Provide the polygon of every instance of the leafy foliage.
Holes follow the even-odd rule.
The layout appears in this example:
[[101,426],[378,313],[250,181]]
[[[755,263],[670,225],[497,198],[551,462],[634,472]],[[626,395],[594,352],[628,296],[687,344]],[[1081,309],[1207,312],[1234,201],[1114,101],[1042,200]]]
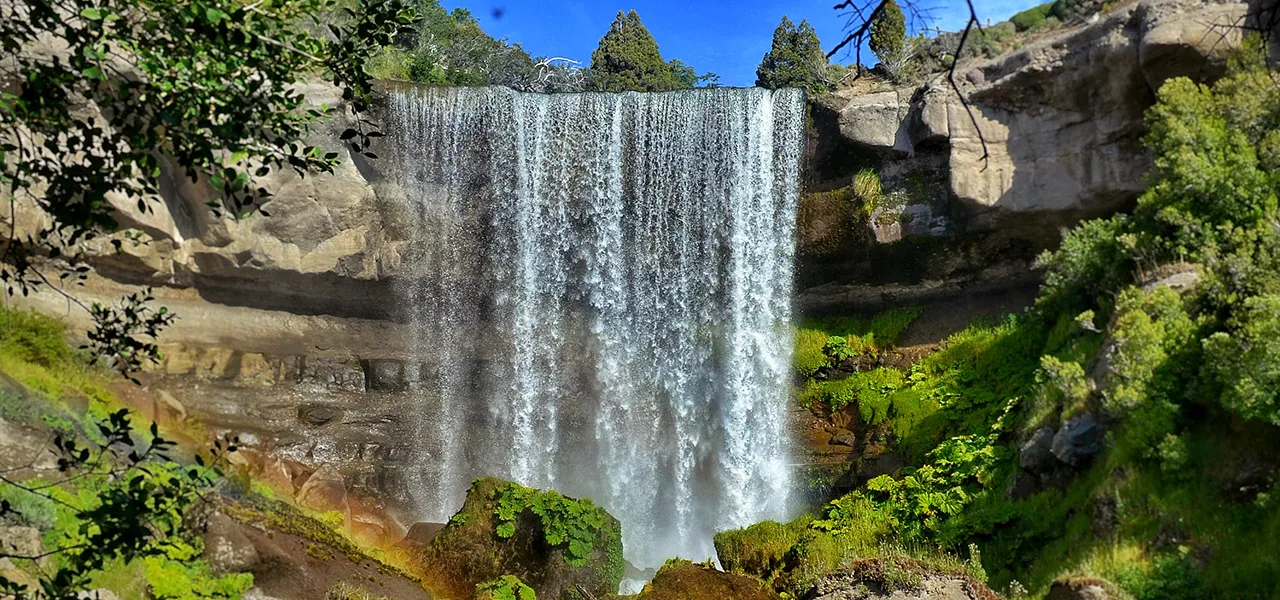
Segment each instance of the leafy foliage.
[[31,480],[20,481],[0,473],[0,487],[5,498],[20,494],[31,496],[26,503],[0,500],[0,515],[19,520],[23,507],[53,505],[59,536],[57,548],[41,556],[26,556],[0,551],[0,556],[17,561],[36,561],[50,556],[56,560],[54,568],[40,571],[40,589],[31,589],[0,576],[0,590],[18,600],[75,598],[88,587],[94,575],[116,561],[146,560],[148,578],[158,597],[185,598],[235,597],[251,585],[251,577],[239,576],[215,578],[194,561],[200,551],[198,539],[191,536],[184,519],[187,512],[213,484],[226,452],[236,451],[235,441],[217,442],[209,463],[199,456],[196,465],[183,468],[168,457],[175,444],[161,437],[154,423],[147,434],[136,440],[127,410],[119,410],[97,424],[96,440],[57,436],[54,441],[59,477],[56,481]]
[[533,589],[524,584],[517,576],[506,575],[500,578],[477,585],[476,595],[479,600],[536,600],[536,595]]
[[553,490],[536,490],[511,483],[498,491],[498,502],[494,513],[498,520],[496,532],[500,538],[510,538],[515,534],[518,521],[527,511],[540,520],[545,542],[552,547],[564,547],[565,559],[570,566],[580,567],[585,565],[601,540],[602,533],[610,519],[609,515],[589,499],[575,500],[564,496]]
[[812,93],[822,93],[832,86],[827,74],[828,62],[816,32],[805,19],[797,26],[785,15],[774,32],[771,49],[766,53],[757,69],[756,86],[772,89],[791,87],[803,88]]
[[[325,111],[306,108],[294,84],[312,72],[322,71],[339,87],[356,123],[344,136],[353,151],[368,154],[370,139],[380,134],[370,121],[360,116],[369,106],[373,84],[363,68],[368,56],[415,16],[393,0],[362,0],[343,24],[329,24],[323,36],[305,27],[335,7],[334,0],[242,3],[237,0],[174,1],[78,0],[57,4],[33,0],[18,0],[0,9],[0,47],[10,59],[0,73],[7,86],[0,96],[0,183],[11,206],[20,201],[33,203],[50,217],[47,226],[20,238],[10,210],[10,234],[0,253],[0,276],[11,295],[50,285],[56,280],[82,282],[90,270],[79,250],[81,242],[109,236],[116,249],[140,239],[137,234],[118,234],[115,203],[135,204],[144,213],[160,198],[160,182],[167,168],[213,188],[212,209],[239,218],[263,210],[271,195],[255,182],[275,171],[332,172],[339,155],[298,143]],[[96,323],[90,345],[125,373],[159,357],[153,343],[145,340],[171,322],[171,317],[141,307],[143,293],[127,297],[119,307],[85,306]],[[41,269],[45,263],[62,272],[53,277]],[[86,107],[98,109],[98,116],[86,116]]]

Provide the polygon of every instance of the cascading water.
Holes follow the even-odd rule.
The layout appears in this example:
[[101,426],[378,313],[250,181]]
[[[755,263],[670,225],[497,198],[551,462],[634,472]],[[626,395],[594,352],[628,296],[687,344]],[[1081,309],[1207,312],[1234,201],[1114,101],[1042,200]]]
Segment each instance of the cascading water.
[[711,533],[784,514],[790,484],[785,430],[795,215],[804,118],[802,93],[795,90],[726,89],[647,94],[523,94],[500,88],[399,90],[391,101],[406,193],[418,225],[408,257],[417,277],[404,293],[425,367],[415,389],[421,400],[421,471],[415,484],[426,518],[444,520],[459,507],[472,477],[490,474],[597,500],[622,521],[628,558],[647,567],[676,555],[699,559],[712,555]]

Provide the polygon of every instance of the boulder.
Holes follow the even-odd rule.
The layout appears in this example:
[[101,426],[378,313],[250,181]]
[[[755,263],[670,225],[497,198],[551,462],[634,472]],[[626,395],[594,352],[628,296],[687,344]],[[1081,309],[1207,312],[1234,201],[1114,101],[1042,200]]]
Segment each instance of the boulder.
[[1076,467],[1086,464],[1102,451],[1105,437],[1105,430],[1091,412],[1085,412],[1071,418],[1053,437],[1051,448],[1052,455],[1065,464]]
[[321,426],[326,424],[339,418],[343,415],[343,409],[328,405],[305,405],[298,408],[298,418],[302,423],[313,426]]
[[398,545],[408,548],[426,548],[434,537],[446,526],[441,523],[417,522],[410,526],[408,530]]
[[1210,81],[1223,76],[1230,52],[1240,44],[1243,28],[1239,27],[1248,6],[1242,3],[1211,3],[1144,0],[1140,9],[1146,23],[1138,48],[1138,58],[1147,83],[1154,90],[1170,79],[1183,76],[1203,81]]
[[1045,426],[1036,430],[1028,441],[1020,447],[1019,464],[1025,470],[1038,473],[1050,470],[1056,466],[1052,446],[1056,431],[1052,428]]
[[878,92],[869,94],[861,94],[852,90],[843,90],[817,99],[839,112],[839,133],[850,142],[875,149],[905,152],[910,152],[909,134],[904,126],[908,112],[912,109],[909,98],[911,90]]
[[325,466],[315,472],[300,486],[297,496],[298,502],[307,507],[320,512],[338,511],[346,513],[347,507],[347,490],[342,475],[334,468]]
[[854,447],[856,443],[856,437],[854,433],[846,429],[836,429],[831,432],[830,444],[843,446]]
[[1118,600],[1124,597],[1114,591],[1115,586],[1104,580],[1089,578],[1059,580],[1053,583],[1045,600]]
[[962,571],[948,572],[937,570],[918,560],[907,558],[856,559],[847,570],[821,578],[802,598],[811,600],[999,600],[998,596],[985,585]]
[[296,494],[301,484],[309,477],[308,470],[303,465],[286,458],[272,458],[264,463],[261,479],[271,488],[288,496],[292,496]]
[[39,589],[39,582],[36,578],[26,571],[18,568],[9,558],[0,558],[0,577],[3,577],[21,586],[24,586],[30,590],[35,590]]
[[171,427],[178,426],[184,423],[188,416],[187,411],[183,404],[166,391],[160,390],[155,393],[153,419],[160,427]]
[[405,538],[406,530],[396,519],[383,509],[379,507],[369,506],[362,502],[352,500],[347,521],[347,528],[354,540],[364,545],[374,547],[384,547],[394,545]]
[[638,594],[630,597],[639,600],[776,600],[780,597],[756,578],[723,572],[708,564],[697,564],[683,560],[672,560],[662,567],[650,583]]
[[[622,535],[620,523],[605,511],[586,500],[564,499],[553,493],[530,489],[492,478],[481,478],[472,483],[462,508],[431,541],[426,548],[413,554],[415,562],[422,566],[428,587],[447,597],[467,598],[473,596],[476,585],[507,575],[514,575],[534,590],[539,598],[560,599],[568,591],[575,591],[583,597],[602,597],[616,592],[623,576]],[[594,535],[592,545],[576,549],[582,561],[578,566],[572,565],[568,539],[553,545],[548,542],[542,520],[526,506],[521,510],[511,508],[515,520],[500,522],[495,513],[503,496],[541,497],[545,500],[560,499],[575,503],[574,509],[590,514],[602,524],[597,528],[590,528]]]
[[252,541],[242,530],[242,524],[220,512],[214,512],[209,516],[203,536],[204,544],[203,556],[215,574],[225,574],[252,571],[259,563],[259,555]]
[[32,557],[44,554],[45,548],[41,532],[34,527],[16,526],[0,527],[0,546],[4,553],[17,556],[27,556]]

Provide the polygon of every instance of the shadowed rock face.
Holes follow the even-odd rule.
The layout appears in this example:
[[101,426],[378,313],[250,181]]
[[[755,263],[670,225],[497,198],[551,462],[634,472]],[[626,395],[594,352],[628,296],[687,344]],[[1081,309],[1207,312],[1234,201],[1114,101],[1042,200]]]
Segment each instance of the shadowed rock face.
[[810,310],[952,295],[973,287],[1005,287],[1026,281],[1035,255],[1058,244],[1061,230],[1083,219],[1107,215],[1131,206],[1143,188],[1143,178],[1152,160],[1141,144],[1144,112],[1155,103],[1155,92],[1168,78],[1185,76],[1208,82],[1223,74],[1228,52],[1240,42],[1238,27],[1249,7],[1243,2],[1204,3],[1187,0],[1146,0],[1126,5],[1085,25],[1037,42],[999,58],[967,67],[956,77],[973,110],[973,119],[941,76],[916,88],[842,91],[814,98],[809,192],[837,190],[850,184],[860,168],[878,171],[886,199],[869,216],[842,216],[826,195],[811,193],[801,200],[798,308]]

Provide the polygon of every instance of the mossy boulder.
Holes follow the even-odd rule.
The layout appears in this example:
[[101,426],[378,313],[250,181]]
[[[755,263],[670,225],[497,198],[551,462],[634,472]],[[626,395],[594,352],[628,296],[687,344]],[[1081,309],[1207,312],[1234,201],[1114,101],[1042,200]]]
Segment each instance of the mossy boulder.
[[751,577],[720,571],[707,564],[697,564],[682,560],[673,560],[666,563],[640,594],[624,597],[635,600],[778,600],[779,596],[771,590],[761,581]]
[[510,575],[516,577],[535,591],[539,599],[577,598],[583,591],[597,598],[616,592],[623,575],[621,524],[615,518],[589,500],[568,498],[553,491],[536,490],[493,478],[482,478],[474,481],[460,510],[416,557],[427,577],[429,587],[444,597],[462,600],[474,597],[477,585]]

